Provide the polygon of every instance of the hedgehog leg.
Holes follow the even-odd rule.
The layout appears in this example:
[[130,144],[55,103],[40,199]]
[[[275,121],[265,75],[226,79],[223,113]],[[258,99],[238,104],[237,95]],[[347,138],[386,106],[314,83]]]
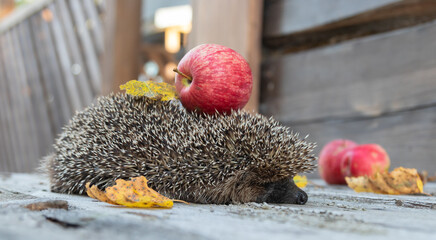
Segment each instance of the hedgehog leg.
[[307,194],[302,190],[296,186],[292,179],[285,179],[277,182],[269,183],[264,186],[266,190],[264,194],[258,197],[257,202],[277,203],[300,204],[304,204],[307,202],[308,198]]

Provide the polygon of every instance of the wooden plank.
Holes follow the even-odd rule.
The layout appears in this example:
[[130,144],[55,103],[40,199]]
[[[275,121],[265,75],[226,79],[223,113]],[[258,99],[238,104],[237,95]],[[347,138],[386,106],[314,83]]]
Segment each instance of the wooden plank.
[[[331,2],[316,0],[310,0],[309,2],[324,2],[318,7],[309,7],[308,2],[294,1],[276,1],[268,2],[266,12],[265,36],[263,40],[264,46],[272,50],[286,52],[293,52],[324,45],[329,45],[351,39],[417,25],[426,22],[436,19],[436,2],[432,0],[382,1],[362,1],[354,0],[350,1],[340,0],[335,0],[333,5],[328,6]],[[335,17],[334,10],[329,8],[346,10],[348,8],[357,9],[372,4],[377,8],[364,11],[355,15],[347,17],[331,22],[319,22],[318,25],[306,26],[306,29],[284,29],[280,26],[292,26],[291,17],[299,14],[291,14],[288,12],[300,12],[304,17],[300,21],[306,18],[306,22],[310,23],[312,18],[316,22],[319,16],[327,15]],[[311,9],[311,14],[305,13],[304,8]],[[383,5],[392,1],[392,4]],[[268,7],[271,3],[272,7]]]
[[345,138],[350,139],[359,143],[377,143],[384,147],[387,151],[391,159],[391,164],[392,168],[403,166],[403,167],[416,168],[420,171],[425,169],[430,173],[436,172],[436,153],[435,149],[436,145],[436,129],[435,125],[436,121],[436,106],[401,112],[387,115],[382,117],[355,119],[356,120],[328,121],[305,124],[294,124],[286,123],[295,131],[300,132],[302,136],[309,134],[309,140],[317,142],[318,146],[315,151],[317,155],[321,148],[328,142],[334,139],[341,138]]
[[2,35],[0,46],[1,44],[3,48],[2,51],[3,55],[6,80],[4,84],[5,89],[3,93],[7,96],[7,105],[9,106],[8,113],[10,116],[9,121],[11,129],[11,133],[14,149],[14,156],[11,160],[13,164],[11,171],[21,171],[24,167],[23,160],[28,159],[29,157],[29,152],[26,145],[28,131],[27,130],[26,118],[23,112],[23,107],[20,94],[21,89],[17,84],[17,78],[20,78],[20,74],[17,70],[15,64],[15,57],[13,53],[13,44],[11,38],[11,30]]
[[42,78],[42,75],[38,67],[36,51],[33,45],[29,20],[27,20],[20,24],[18,28],[20,44],[22,51],[26,75],[27,82],[31,91],[31,102],[32,106],[31,108],[34,119],[37,126],[39,151],[40,155],[38,157],[47,154],[51,148],[55,135],[55,131],[53,123],[49,117],[48,100],[44,91],[44,82]]
[[66,92],[71,104],[73,111],[79,110],[87,103],[82,103],[81,98],[79,92],[80,91],[74,78],[74,74],[72,72],[72,65],[69,54],[66,46],[67,42],[63,35],[58,14],[55,10],[54,4],[50,4],[46,10],[51,12],[52,18],[49,24],[55,45],[56,53],[61,68],[62,78],[58,81],[63,81],[65,85],[67,90]]
[[104,49],[103,30],[103,25],[97,11],[97,6],[94,0],[82,0],[82,4],[84,7],[85,13],[87,18],[87,22],[91,32],[93,39],[94,45],[97,51],[97,55],[101,55],[102,54]]
[[[238,52],[248,60],[253,74],[253,88],[251,97],[245,109],[258,112],[259,94],[260,63],[261,53],[261,35],[262,21],[263,1],[257,0],[241,0],[237,1],[229,0],[211,0],[209,1],[195,0],[191,2],[193,9],[193,22],[192,31],[189,37],[189,43],[188,48],[190,49],[202,43],[215,43],[227,46]],[[225,17],[222,16],[225,12]]]
[[[101,81],[100,64],[98,60],[96,50],[93,46],[91,37],[89,32],[86,26],[86,20],[83,11],[82,5],[80,1],[68,1],[69,6],[72,14],[77,32],[76,33],[79,37],[83,50],[84,58],[90,74],[90,81],[92,86],[95,93],[101,93]],[[64,0],[60,0],[60,5],[65,4]]]
[[39,1],[34,1],[30,4],[26,4],[15,9],[14,10],[13,14],[8,15],[8,16],[0,21],[0,34],[2,34],[12,28],[16,25],[24,21],[31,16],[38,12],[54,0],[37,0]]
[[12,135],[15,135],[15,139],[14,144],[15,145],[14,156],[13,163],[14,161],[14,167],[11,171],[21,171],[24,167],[23,160],[28,159],[28,152],[25,147],[26,135],[27,132],[25,120],[26,119],[23,114],[22,107],[20,95],[20,91],[21,89],[17,86],[16,82],[19,77],[18,72],[14,63],[15,61],[15,57],[13,53],[13,47],[11,39],[11,30],[3,34],[3,40],[1,44],[4,46],[4,53],[5,61],[4,63],[6,71],[6,95],[7,95],[10,108],[8,113],[12,115],[11,122],[11,126],[13,126]]
[[72,64],[71,69],[77,82],[79,93],[80,91],[82,101],[85,106],[92,102],[95,93],[90,81],[91,76],[90,72],[85,63],[84,59],[84,55],[82,52],[76,32],[72,21],[72,17],[65,2],[66,1],[56,1],[54,11],[59,14],[57,15],[60,19],[62,24],[61,26],[68,49],[69,56],[71,56],[71,62]]
[[[9,141],[6,135],[6,131],[7,125],[6,118],[4,110],[0,112],[0,172],[4,172],[9,169],[9,153],[7,147],[8,141]],[[4,109],[1,104],[0,102],[0,108],[1,106],[3,110]],[[0,79],[3,79],[1,75],[0,74]],[[2,70],[2,68],[0,65],[0,70]],[[2,100],[0,97],[0,101]]]
[[28,172],[33,170],[37,167],[39,158],[43,154],[39,150],[39,143],[38,130],[39,126],[36,125],[35,117],[32,112],[32,90],[27,80],[27,67],[24,60],[26,53],[23,52],[19,39],[20,38],[18,30],[22,24],[20,24],[11,29],[10,42],[11,40],[13,59],[11,59],[15,69],[15,78],[13,82],[15,83],[13,89],[11,89],[11,93],[15,94],[19,99],[20,122],[26,126],[18,125],[24,130],[25,138],[22,143],[22,147],[21,151],[27,153],[27,158],[19,159],[23,164],[21,169],[17,170],[21,172]]
[[436,71],[436,42],[431,39],[436,39],[436,23],[424,25],[356,40],[334,46],[269,59],[264,62],[262,89],[261,112],[267,115],[275,115],[279,120],[294,123],[321,121],[331,119],[337,119],[373,116],[436,104],[436,82],[434,78]]
[[332,0],[328,1],[320,0],[307,0],[303,1],[295,0],[275,0],[271,1],[265,1],[265,7],[264,36],[280,36],[305,30],[320,26],[356,15],[391,3],[397,2],[400,0],[368,0],[364,1],[358,0]]
[[119,92],[119,86],[127,81],[138,78],[139,74],[140,56],[140,35],[141,13],[141,0],[135,0],[125,1],[117,0],[106,2],[106,15],[104,20],[105,24],[105,41],[104,45],[105,49],[103,59],[102,73],[104,81],[103,88],[103,94],[107,94],[111,92]]
[[[7,92],[8,90],[6,84],[7,79],[5,66],[4,65],[5,60],[4,55],[3,45],[0,44],[0,110],[0,134],[2,139],[1,144],[2,158],[0,159],[1,167],[0,172],[6,172],[15,169],[14,162],[14,137],[11,132],[12,127],[11,124],[11,120],[12,116],[10,108],[9,101],[7,97]],[[0,43],[4,42],[1,40],[3,38],[0,34]]]
[[32,40],[35,45],[36,52],[38,59],[38,65],[42,75],[43,84],[45,89],[48,107],[54,128],[56,133],[60,132],[63,125],[68,121],[72,114],[72,112],[66,96],[65,89],[62,83],[60,69],[53,47],[54,44],[51,38],[47,23],[43,21],[43,20],[39,14],[34,16],[30,19],[33,38]]

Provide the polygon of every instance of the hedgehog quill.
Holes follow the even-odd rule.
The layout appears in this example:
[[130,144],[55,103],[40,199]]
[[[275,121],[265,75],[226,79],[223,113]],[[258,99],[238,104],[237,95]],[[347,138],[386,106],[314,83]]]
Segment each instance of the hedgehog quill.
[[188,112],[173,101],[164,101],[118,93],[98,98],[97,103],[76,114],[66,126],[54,145],[54,152],[44,159],[43,166],[48,172],[53,192],[73,194],[84,194],[87,181],[101,189],[113,185],[116,179],[128,179],[144,175],[149,180],[149,186],[165,196],[190,202],[222,204],[253,202],[286,203],[304,204],[307,200],[307,194],[296,186],[291,178],[297,174],[313,170],[317,158],[311,153],[316,144],[306,141],[275,120],[258,114],[251,114],[242,110],[237,110],[225,115],[219,114],[209,115]]

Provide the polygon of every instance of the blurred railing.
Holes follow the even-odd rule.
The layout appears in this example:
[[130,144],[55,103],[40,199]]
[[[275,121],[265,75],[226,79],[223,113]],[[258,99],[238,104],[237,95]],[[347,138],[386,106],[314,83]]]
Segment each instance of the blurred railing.
[[0,172],[28,172],[36,168],[40,158],[50,152],[53,140],[75,112],[90,104],[101,91],[101,55],[103,51],[103,31],[101,17],[104,11],[104,1],[84,0],[42,0],[18,9],[8,17],[0,21]]

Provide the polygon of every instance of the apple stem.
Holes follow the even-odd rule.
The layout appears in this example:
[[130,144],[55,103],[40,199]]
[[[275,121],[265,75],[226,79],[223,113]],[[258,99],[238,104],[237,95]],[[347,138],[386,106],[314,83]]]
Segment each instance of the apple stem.
[[176,68],[174,68],[173,71],[181,75],[186,78],[190,81],[192,81],[192,77],[189,76],[181,72]]

